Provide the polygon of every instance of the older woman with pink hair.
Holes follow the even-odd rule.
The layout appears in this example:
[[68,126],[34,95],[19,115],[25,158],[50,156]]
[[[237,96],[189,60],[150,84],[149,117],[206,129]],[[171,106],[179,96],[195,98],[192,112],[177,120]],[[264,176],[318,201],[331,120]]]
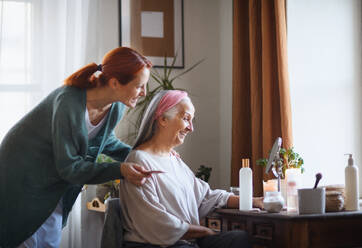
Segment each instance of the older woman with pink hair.
[[[183,143],[186,136],[193,131],[193,121],[195,109],[186,92],[175,90],[161,91],[153,98],[144,115],[135,145],[126,161],[136,163],[153,172],[151,177],[147,179],[143,186],[136,186],[126,181],[122,181],[120,187],[120,198],[125,227],[124,237],[125,241],[125,247],[199,247],[218,248],[251,247],[247,235],[244,231],[235,231],[218,234],[206,227],[200,225],[199,220],[207,215],[213,209],[222,207],[237,208],[239,204],[239,197],[222,190],[212,190],[207,183],[195,177],[193,173],[180,157],[176,156],[173,149]],[[255,205],[260,202],[260,198],[258,203],[255,199]]]

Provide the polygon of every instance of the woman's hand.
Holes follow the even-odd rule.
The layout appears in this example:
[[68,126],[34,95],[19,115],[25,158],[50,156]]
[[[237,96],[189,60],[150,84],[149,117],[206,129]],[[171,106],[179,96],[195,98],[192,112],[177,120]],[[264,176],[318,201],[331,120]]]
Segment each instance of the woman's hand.
[[199,238],[203,237],[217,234],[216,232],[209,228],[199,225],[194,225],[190,224],[189,227],[188,231],[180,238],[183,239],[187,240],[192,239]]
[[205,236],[209,236],[219,234],[213,230],[209,228],[205,227],[204,230]]
[[[230,195],[227,202],[227,208],[239,208],[239,196],[234,195]],[[254,208],[258,208],[262,209],[264,208],[263,201],[263,197],[253,197],[252,202],[252,207]]]
[[139,165],[134,163],[124,162],[123,164],[122,162],[120,168],[122,176],[126,179],[126,180],[135,185],[140,186],[147,180],[145,179],[151,176],[151,174],[146,172],[149,172],[143,168],[143,167]]
[[257,208],[264,209],[264,206],[263,201],[264,197],[253,197],[253,202],[252,204],[254,208]]

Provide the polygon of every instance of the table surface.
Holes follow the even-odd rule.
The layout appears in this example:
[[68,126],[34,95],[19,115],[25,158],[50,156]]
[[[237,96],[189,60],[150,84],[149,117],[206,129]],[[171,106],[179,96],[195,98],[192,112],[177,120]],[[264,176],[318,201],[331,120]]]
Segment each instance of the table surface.
[[218,209],[214,212],[227,215],[241,215],[257,217],[268,219],[283,219],[287,220],[300,219],[313,219],[336,218],[340,218],[351,217],[349,218],[357,217],[361,217],[362,215],[362,211],[348,211],[332,212],[328,212],[324,214],[300,214],[299,215],[297,211],[282,211],[279,213],[269,213],[266,211],[258,210],[260,211],[251,210],[253,211],[241,211],[237,209]]
[[241,211],[237,209],[218,209],[214,211],[214,216],[207,220],[208,226],[213,227],[221,231],[244,230],[250,235],[254,247],[301,248],[362,247],[362,237],[361,233],[362,227],[362,211],[351,211],[329,212],[322,214],[300,214],[296,211],[283,211],[279,213],[269,213],[265,211]]

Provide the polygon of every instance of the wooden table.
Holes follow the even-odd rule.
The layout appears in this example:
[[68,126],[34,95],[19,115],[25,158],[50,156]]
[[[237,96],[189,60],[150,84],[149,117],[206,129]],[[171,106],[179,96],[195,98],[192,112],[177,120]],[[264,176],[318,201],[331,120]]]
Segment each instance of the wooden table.
[[211,215],[206,218],[205,223],[208,227],[219,230],[222,232],[232,230],[246,230],[252,241],[254,248],[265,247],[289,248],[338,247],[362,247],[362,211],[340,212],[321,214],[316,214],[300,215],[296,212],[290,212],[284,211],[280,213],[268,213],[264,211],[256,212],[241,211],[234,209],[218,209]]

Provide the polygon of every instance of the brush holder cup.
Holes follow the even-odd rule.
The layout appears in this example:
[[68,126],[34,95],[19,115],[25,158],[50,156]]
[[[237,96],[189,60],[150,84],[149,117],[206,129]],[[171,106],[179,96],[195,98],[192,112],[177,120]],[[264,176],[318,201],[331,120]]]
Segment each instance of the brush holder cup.
[[312,188],[298,189],[298,204],[299,214],[324,214],[325,212],[325,189],[324,187],[322,188],[318,188],[314,189]]

